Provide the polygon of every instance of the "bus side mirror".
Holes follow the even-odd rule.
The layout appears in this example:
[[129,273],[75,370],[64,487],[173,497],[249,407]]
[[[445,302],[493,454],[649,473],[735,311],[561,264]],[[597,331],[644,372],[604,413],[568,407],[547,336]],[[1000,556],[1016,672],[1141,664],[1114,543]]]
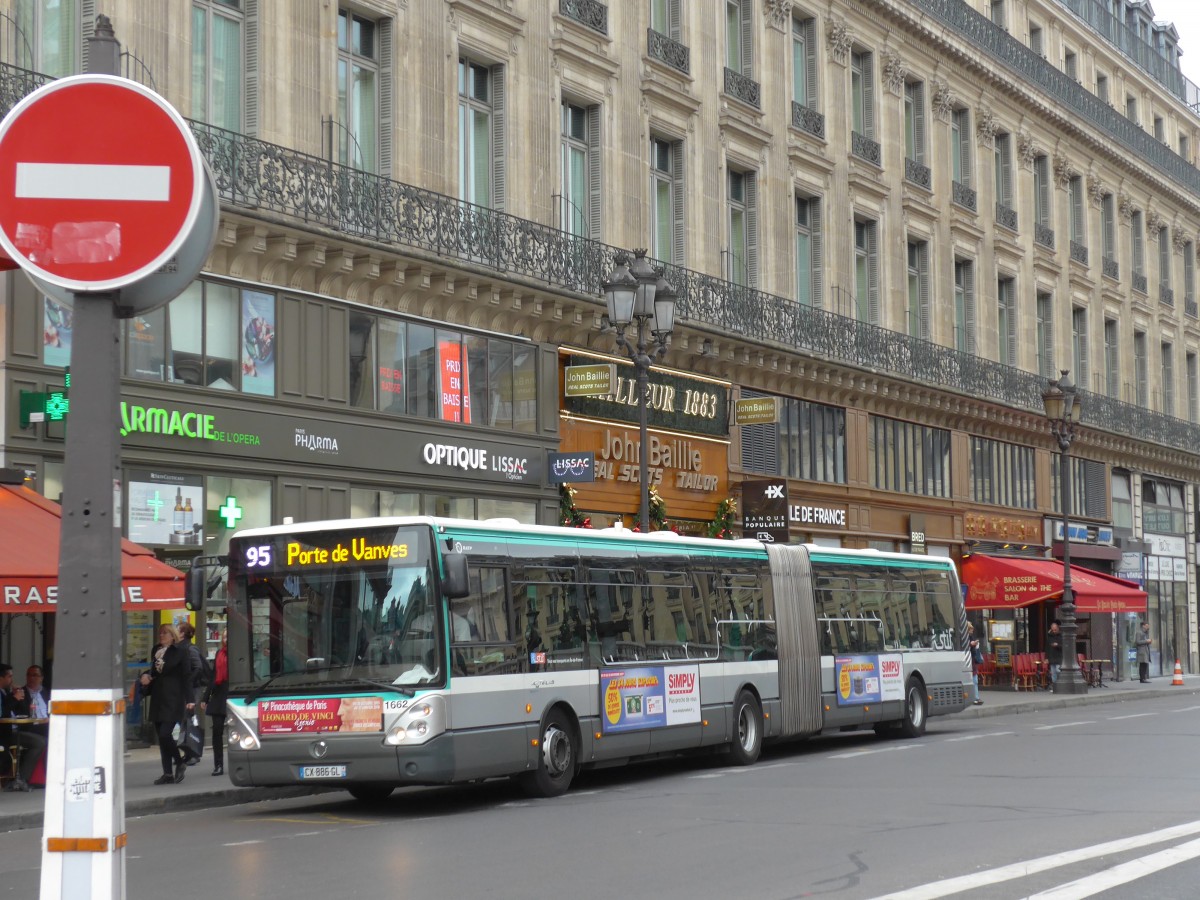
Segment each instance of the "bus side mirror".
[[443,594],[449,599],[465,597],[470,594],[470,588],[466,555],[460,552],[449,552],[443,558],[444,569],[443,586]]
[[185,581],[185,607],[190,611],[198,611],[203,607],[207,594],[207,588],[206,571],[204,566],[197,566],[194,562],[187,571]]

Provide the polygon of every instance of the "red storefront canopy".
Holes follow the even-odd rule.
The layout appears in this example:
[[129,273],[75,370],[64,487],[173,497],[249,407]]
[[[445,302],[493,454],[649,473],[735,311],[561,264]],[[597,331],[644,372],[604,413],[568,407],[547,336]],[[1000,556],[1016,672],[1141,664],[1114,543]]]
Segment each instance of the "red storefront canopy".
[[[974,554],[964,561],[962,568],[963,583],[968,586],[966,609],[984,609],[1017,608],[1061,596],[1063,589],[1063,565],[1057,560],[1001,557]],[[1099,613],[1114,612],[1146,612],[1148,595],[1133,582],[1071,565],[1071,580],[1076,607],[1079,612]]]
[[[0,613],[44,613],[56,610],[61,520],[61,506],[20,485],[0,484]],[[184,574],[157,559],[150,550],[122,538],[121,543],[122,586],[122,609],[128,611],[180,608],[184,603]]]

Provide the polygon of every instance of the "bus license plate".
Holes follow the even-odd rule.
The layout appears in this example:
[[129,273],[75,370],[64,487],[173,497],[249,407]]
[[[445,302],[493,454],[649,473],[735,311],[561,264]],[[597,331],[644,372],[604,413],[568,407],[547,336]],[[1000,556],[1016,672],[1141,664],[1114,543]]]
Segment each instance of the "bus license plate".
[[344,764],[335,766],[305,766],[301,768],[301,779],[307,779],[342,778],[347,778],[347,768]]

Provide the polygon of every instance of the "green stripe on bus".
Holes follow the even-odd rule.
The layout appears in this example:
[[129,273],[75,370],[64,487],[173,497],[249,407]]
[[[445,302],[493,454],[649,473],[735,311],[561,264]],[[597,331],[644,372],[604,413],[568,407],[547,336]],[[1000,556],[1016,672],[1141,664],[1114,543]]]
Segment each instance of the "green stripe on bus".
[[[525,545],[608,549],[633,552],[644,551],[649,545],[637,542],[589,535],[574,539],[556,535],[540,536],[523,532],[479,531],[447,527],[441,535],[455,539],[471,538]],[[673,544],[668,541],[654,542],[654,548],[669,554],[715,556],[745,559],[766,560],[765,550],[754,548],[717,547]]]
[[928,561],[900,559],[888,557],[855,556],[826,552],[811,552],[810,557],[811,561],[877,567],[888,567],[948,571],[952,569],[951,561],[929,556]]

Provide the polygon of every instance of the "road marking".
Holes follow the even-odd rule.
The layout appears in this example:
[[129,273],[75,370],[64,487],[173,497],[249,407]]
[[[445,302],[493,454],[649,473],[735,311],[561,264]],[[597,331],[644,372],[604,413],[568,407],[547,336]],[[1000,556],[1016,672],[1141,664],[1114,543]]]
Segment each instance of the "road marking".
[[1186,712],[1191,711],[1200,710],[1200,706],[1192,706],[1184,708],[1178,710],[1174,710],[1171,712]]
[[1156,715],[1156,713],[1151,712],[1147,713],[1133,714],[1114,717],[1108,717],[1108,721],[1113,721],[1138,718],[1152,716]]
[[970,735],[944,739],[944,742],[959,742],[999,736],[1011,736],[1016,732],[1007,731],[1000,732]]
[[226,843],[221,846],[227,847],[231,847],[253,845],[263,843],[264,841],[257,839],[253,840]]
[[1090,875],[1031,896],[1028,900],[1035,898],[1070,900],[1079,900],[1127,883],[1146,877],[1154,873],[1190,860],[1200,857],[1200,840],[1194,840],[1184,844],[1115,866],[1107,870]]
[[1200,833],[1200,820],[1168,828],[1012,864],[984,871],[934,882],[881,896],[875,900],[935,900],[958,893],[1023,877],[1107,855],[1139,848]]
[[892,752],[916,749],[918,746],[911,744],[907,744],[896,746],[865,750],[847,752],[840,754],[831,754],[827,759],[849,759],[874,754]]
[[58,200],[142,201],[164,202],[170,199],[170,166],[138,165],[66,164],[25,162],[16,164],[15,196],[19,198]]
[[1095,724],[1095,721],[1080,721],[1078,722],[1072,722],[1049,725],[1036,726],[1035,730],[1048,730],[1067,727],[1072,727],[1082,725]]
[[731,775],[738,775],[747,774],[754,771],[759,767],[730,767],[719,771],[690,776],[695,779],[708,779],[719,778]]

